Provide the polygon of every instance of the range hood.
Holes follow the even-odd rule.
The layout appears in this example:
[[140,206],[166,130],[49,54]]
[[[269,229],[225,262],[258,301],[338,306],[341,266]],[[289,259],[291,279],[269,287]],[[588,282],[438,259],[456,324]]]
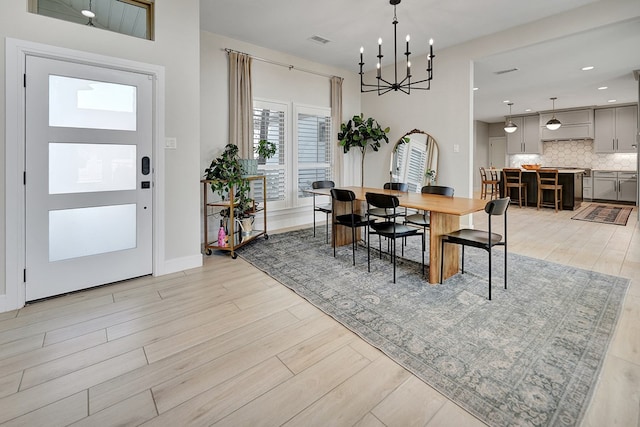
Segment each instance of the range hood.
[[555,116],[562,124],[560,128],[552,131],[546,128],[546,124],[553,116],[553,112],[540,113],[540,124],[541,128],[540,135],[542,141],[557,141],[580,140],[592,140],[594,137],[594,109],[581,109],[577,110],[556,111]]

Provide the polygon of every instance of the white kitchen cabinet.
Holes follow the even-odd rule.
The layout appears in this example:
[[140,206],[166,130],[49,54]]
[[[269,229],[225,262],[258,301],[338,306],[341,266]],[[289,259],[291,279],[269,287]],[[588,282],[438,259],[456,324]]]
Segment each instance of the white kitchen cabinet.
[[637,198],[637,173],[629,172],[618,172],[618,201],[636,202]]
[[637,115],[638,111],[636,104],[629,106],[599,109],[595,110],[595,128],[594,151],[600,153],[636,152]]
[[592,177],[590,176],[584,176],[583,179],[583,199],[585,200],[589,200],[593,199],[593,194]]
[[613,171],[593,171],[593,199],[616,201],[635,202],[637,199],[637,173],[633,172]]
[[542,141],[567,140],[578,140],[593,139],[594,135],[594,109],[579,109],[580,110],[557,111],[554,116],[561,122],[561,128],[554,130],[550,130],[546,128],[546,124],[554,115],[553,113],[541,113],[539,122],[540,130],[540,137]]
[[531,116],[526,116],[512,117],[512,121],[516,124],[517,128],[516,132],[509,134],[507,132],[507,154],[542,154],[542,143],[540,139],[539,117],[536,114]]

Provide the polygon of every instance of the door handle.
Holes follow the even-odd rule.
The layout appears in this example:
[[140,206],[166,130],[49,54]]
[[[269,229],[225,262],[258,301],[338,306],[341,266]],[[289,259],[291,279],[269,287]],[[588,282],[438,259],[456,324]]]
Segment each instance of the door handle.
[[141,167],[142,175],[148,175],[150,172],[150,158],[147,156],[143,156],[141,162]]

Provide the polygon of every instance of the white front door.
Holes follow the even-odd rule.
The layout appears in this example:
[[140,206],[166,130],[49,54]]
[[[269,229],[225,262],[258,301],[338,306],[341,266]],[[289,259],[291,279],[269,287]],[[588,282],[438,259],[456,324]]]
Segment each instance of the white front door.
[[32,56],[26,56],[26,172],[25,176],[26,200],[26,301],[33,300],[152,273],[152,98],[153,84],[149,75],[135,73]]

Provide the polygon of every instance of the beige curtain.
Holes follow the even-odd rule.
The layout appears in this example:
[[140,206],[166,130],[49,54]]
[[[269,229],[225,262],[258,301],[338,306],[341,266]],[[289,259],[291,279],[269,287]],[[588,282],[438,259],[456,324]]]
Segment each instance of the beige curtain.
[[237,52],[228,51],[229,69],[229,142],[238,146],[240,158],[247,159],[253,158],[253,138],[252,117],[253,113],[251,75],[251,67],[252,59],[249,55]]
[[336,76],[332,76],[330,80],[331,90],[330,103],[331,101],[331,115],[333,127],[332,138],[334,165],[334,181],[336,181],[337,185],[342,185],[344,173],[343,169],[344,155],[342,148],[338,144],[338,140],[337,136],[342,122],[342,90],[343,78]]

